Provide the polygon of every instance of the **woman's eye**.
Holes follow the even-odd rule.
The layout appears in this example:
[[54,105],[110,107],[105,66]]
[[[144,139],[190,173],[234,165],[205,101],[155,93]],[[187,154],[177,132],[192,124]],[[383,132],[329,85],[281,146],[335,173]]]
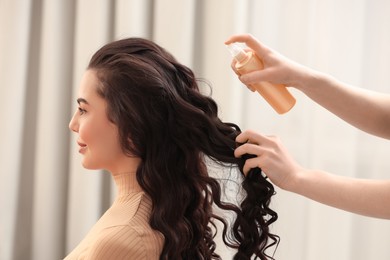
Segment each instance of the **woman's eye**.
[[87,112],[87,111],[83,109],[80,107],[78,107],[79,113],[81,115],[82,115]]

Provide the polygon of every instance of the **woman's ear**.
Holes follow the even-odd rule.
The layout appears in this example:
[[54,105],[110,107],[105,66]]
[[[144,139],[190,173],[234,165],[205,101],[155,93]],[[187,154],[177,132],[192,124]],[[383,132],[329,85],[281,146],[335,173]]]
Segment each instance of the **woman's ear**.
[[131,138],[129,136],[127,139],[127,145],[128,149],[126,149],[126,154],[130,157],[139,157],[137,156],[133,153],[130,152],[133,151],[137,151],[137,150]]

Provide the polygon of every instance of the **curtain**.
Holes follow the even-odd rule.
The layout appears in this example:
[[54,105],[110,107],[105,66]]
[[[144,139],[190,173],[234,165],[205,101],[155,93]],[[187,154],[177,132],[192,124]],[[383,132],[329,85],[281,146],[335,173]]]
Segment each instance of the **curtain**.
[[[60,259],[73,249],[111,203],[115,190],[108,172],[83,170],[76,147],[76,137],[68,129],[68,123],[75,108],[78,85],[90,57],[101,46],[111,40],[132,36],[144,37],[155,41],[167,49],[181,62],[192,68],[198,77],[206,79],[212,86],[212,97],[218,102],[223,120],[237,123],[243,128],[279,136],[297,161],[306,167],[321,169],[340,175],[362,178],[388,179],[390,166],[390,141],[371,136],[350,126],[293,89],[291,91],[297,100],[296,106],[285,115],[277,115],[259,95],[249,92],[238,80],[230,68],[231,58],[223,43],[231,34],[249,32],[269,46],[295,61],[330,74],[343,81],[359,87],[389,93],[390,43],[390,2],[385,0],[284,0],[75,0],[64,1],[24,0],[0,0],[0,260]],[[359,216],[323,205],[278,188],[271,205],[280,215],[271,230],[282,238],[274,256],[277,259],[307,260],[316,259],[390,259],[390,221]],[[231,259],[232,253],[218,241],[218,250],[224,259]]]

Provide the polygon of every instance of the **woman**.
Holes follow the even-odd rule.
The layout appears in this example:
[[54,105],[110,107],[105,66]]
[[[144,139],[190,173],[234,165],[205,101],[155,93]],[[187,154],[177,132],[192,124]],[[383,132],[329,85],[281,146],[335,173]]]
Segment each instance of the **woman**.
[[[225,244],[238,250],[234,259],[249,259],[254,255],[262,259],[268,259],[264,250],[278,242],[278,237],[269,232],[269,225],[277,219],[277,214],[268,207],[274,191],[273,186],[263,177],[259,168],[252,169],[242,183],[246,193],[240,207],[221,201],[221,186],[217,180],[209,176],[205,162],[205,156],[227,167],[238,167],[242,174],[246,156],[239,158],[234,157],[235,139],[240,132],[236,125],[222,122],[218,117],[217,105],[211,98],[201,94],[192,71],[179,63],[166,51],[151,41],[138,38],[129,38],[107,44],[95,53],[81,82],[78,101],[79,106],[70,123],[69,128],[77,133],[83,167],[90,169],[105,169],[111,173],[118,189],[118,194],[113,204],[101,218],[83,240],[65,259],[221,259],[215,252],[215,220],[221,221],[224,227],[223,236]],[[230,230],[225,219],[212,213],[213,204],[224,210],[234,212],[236,218]]]
[[[325,204],[331,206],[358,214],[379,218],[390,219],[390,208],[387,204],[390,200],[390,180],[383,180],[361,179],[340,176],[323,171],[304,168],[294,160],[278,138],[266,136],[251,131],[247,131],[237,136],[237,142],[245,142],[250,139],[251,142],[237,148],[235,152],[237,156],[248,153],[256,156],[247,161],[244,167],[244,172],[253,167],[260,167],[275,185]],[[244,42],[264,61],[264,69],[240,76],[240,80],[253,91],[251,84],[258,82],[265,81],[294,87],[301,91],[314,101],[347,122],[363,131],[382,138],[390,139],[390,95],[366,90],[348,85],[328,75],[303,66],[284,57],[273,50],[265,46],[252,36],[248,34],[231,36],[225,43]]]

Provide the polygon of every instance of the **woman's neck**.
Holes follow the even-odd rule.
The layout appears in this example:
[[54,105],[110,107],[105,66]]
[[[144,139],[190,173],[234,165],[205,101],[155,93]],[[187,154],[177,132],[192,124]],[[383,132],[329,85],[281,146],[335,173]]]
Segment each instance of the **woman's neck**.
[[136,193],[142,191],[142,189],[137,180],[135,172],[126,172],[128,173],[124,173],[113,175],[113,178],[117,188],[117,193],[118,197],[126,195],[133,193]]

